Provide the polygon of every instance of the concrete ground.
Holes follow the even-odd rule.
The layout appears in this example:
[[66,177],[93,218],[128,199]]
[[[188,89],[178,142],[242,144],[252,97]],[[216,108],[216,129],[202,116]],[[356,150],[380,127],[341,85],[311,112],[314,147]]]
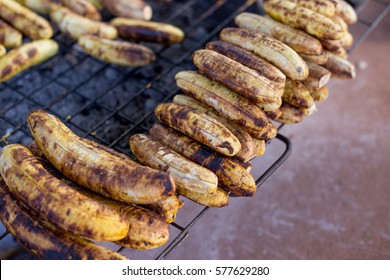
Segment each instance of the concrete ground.
[[[284,127],[282,132],[292,140],[293,150],[287,161],[258,191],[254,198],[246,199],[232,199],[230,205],[223,209],[211,210],[191,229],[189,237],[170,255],[168,259],[390,259],[390,115],[389,111],[390,97],[390,78],[389,63],[390,39],[389,35],[390,19],[389,14],[369,37],[351,54],[350,59],[357,67],[357,78],[351,81],[333,80],[329,83],[330,98],[319,105],[319,111],[299,124]],[[351,31],[357,35],[361,31],[359,26],[354,26]],[[369,11],[365,17],[373,16]]]

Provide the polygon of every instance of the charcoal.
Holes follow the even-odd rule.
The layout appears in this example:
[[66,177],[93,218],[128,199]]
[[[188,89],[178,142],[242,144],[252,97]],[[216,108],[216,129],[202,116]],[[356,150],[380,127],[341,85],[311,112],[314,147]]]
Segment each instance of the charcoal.
[[39,108],[42,107],[38,105],[26,99],[25,99],[16,106],[11,110],[7,111],[4,116],[11,122],[17,126],[26,122],[28,114],[32,111]]
[[36,92],[32,95],[30,97],[31,99],[40,104],[43,106],[48,106],[49,104],[53,104],[53,102],[58,102],[67,95],[67,89],[64,87],[54,82],[52,82]]
[[4,115],[6,111],[10,108],[14,106],[23,99],[23,96],[22,96],[15,91],[9,88],[5,88],[1,90],[0,91],[0,116]]
[[103,118],[109,114],[109,112],[101,107],[94,103],[93,103],[83,110],[69,122],[76,125],[81,128],[85,131],[89,131],[93,129]]
[[51,107],[51,109],[56,115],[61,117],[64,119],[68,116],[72,116],[78,113],[81,109],[85,107],[88,101],[87,99],[83,97],[76,93],[72,92],[73,93],[70,93],[58,102]]

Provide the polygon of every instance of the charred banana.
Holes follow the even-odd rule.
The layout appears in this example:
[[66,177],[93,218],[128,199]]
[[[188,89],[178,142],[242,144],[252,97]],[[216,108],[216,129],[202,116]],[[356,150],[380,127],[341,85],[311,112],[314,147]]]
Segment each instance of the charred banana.
[[115,39],[118,35],[116,28],[108,24],[102,22],[94,21],[77,14],[65,7],[53,4],[50,14],[51,19],[53,20],[61,31],[76,40],[83,35],[95,35],[104,38],[111,39]]
[[229,58],[214,51],[208,50],[196,50],[193,55],[193,61],[195,65],[200,71],[202,73],[211,79],[220,83],[231,90],[240,94],[245,97],[258,103],[274,103],[275,99],[279,98],[281,94],[274,86],[271,81],[254,70],[247,67]]
[[7,23],[0,19],[0,44],[4,46],[6,48],[14,48],[19,47],[22,43],[22,34],[17,30],[7,24]]
[[326,85],[330,78],[331,74],[327,69],[321,66],[314,63],[308,62],[309,71],[309,75],[307,79],[302,82],[306,86],[314,87],[316,88],[320,88]]
[[160,22],[156,22],[140,20],[124,18],[116,18],[111,21],[111,24],[117,28],[120,36],[125,39],[129,39],[139,41],[143,41],[154,42],[164,44],[172,44],[181,42],[184,38],[185,34],[181,29],[172,25]]
[[[218,186],[225,190],[241,196],[253,196],[256,191],[256,185],[254,179],[246,169],[238,163],[227,157],[223,156],[208,148],[202,145],[198,142],[175,130],[166,126],[159,124],[155,124],[149,132],[151,136],[178,153],[192,161],[210,170],[216,174],[218,178]],[[218,195],[218,197],[223,194],[222,193]]]
[[39,40],[27,43],[19,47],[8,52],[7,54],[0,58],[0,82],[3,82],[11,78],[22,71],[46,60],[57,54],[59,48],[57,43],[53,40],[43,39],[45,40]]
[[319,55],[308,55],[299,53],[301,56],[305,61],[314,63],[320,65],[322,65],[326,63],[328,59],[328,52],[324,50],[323,50],[321,54]]
[[304,61],[292,48],[268,35],[245,29],[235,28],[224,28],[220,34],[220,39],[223,41],[227,41],[251,51],[265,59],[281,70],[288,78],[295,80],[304,80],[308,74],[308,68]]
[[155,115],[159,121],[189,136],[220,153],[229,156],[233,156],[237,154],[241,148],[241,145],[238,139],[222,124],[206,114],[194,109],[184,106],[172,103],[162,103],[157,106],[155,110]]
[[16,144],[6,146],[2,151],[0,157],[0,172],[3,178],[13,193],[17,197],[27,206],[34,210],[38,215],[52,224],[68,232],[79,235],[83,237],[100,241],[112,241],[119,240],[125,237],[129,228],[129,223],[124,219],[113,209],[105,206],[92,199],[89,199],[49,173],[27,148],[21,145]]
[[52,37],[53,31],[48,21],[34,12],[27,8],[14,1],[10,0],[2,0],[0,3],[0,17],[6,21],[10,24],[15,28],[20,31],[28,37],[34,40],[41,39],[48,39]]
[[298,108],[293,106],[286,103],[283,103],[280,109],[282,111],[282,115],[278,117],[275,121],[285,124],[288,124],[301,123],[305,116],[305,114],[303,111]]
[[287,80],[286,82],[286,86],[285,91],[283,97],[283,101],[289,104],[299,108],[303,108],[308,109],[313,106],[314,102],[313,98],[310,93],[306,86],[301,82],[297,81]]
[[41,110],[37,110],[30,113],[28,117],[28,123],[32,134],[40,149],[48,160],[59,170],[66,176],[81,185],[101,194],[106,197],[128,203],[147,204],[158,202],[163,198],[174,194],[175,190],[175,186],[172,178],[166,173],[142,166],[130,160],[124,160],[104,150],[90,144],[82,138],[77,136],[69,129],[57,118]]
[[122,17],[138,19],[147,21],[151,19],[153,12],[151,6],[146,3],[145,1],[141,0],[134,0],[130,1],[126,0],[102,0],[103,6],[113,15],[118,17]]
[[242,162],[247,162],[255,156],[255,145],[253,141],[251,136],[237,124],[230,121],[211,108],[206,105],[204,105],[190,96],[182,95],[177,95],[173,97],[173,102],[180,105],[185,105],[203,112],[214,118],[216,120],[220,122],[234,134],[240,142],[241,146],[241,150],[233,157]]
[[293,27],[302,29],[308,33],[317,37],[321,39],[330,39],[334,40],[339,39],[343,36],[343,31],[339,25],[335,24],[332,20],[325,16],[306,8],[289,1],[279,0],[268,0],[264,2],[263,9],[272,17],[278,21],[280,21]]
[[1,57],[6,54],[6,50],[4,46],[2,45],[0,45],[0,57]]
[[275,88],[282,92],[284,88],[286,77],[279,69],[264,59],[260,57],[249,51],[239,47],[231,43],[222,41],[207,42],[206,49],[212,50],[230,58],[256,71],[261,75],[269,79],[273,84]]
[[192,192],[196,192],[204,194],[215,192],[218,184],[218,179],[214,173],[190,161],[163,145],[158,141],[147,135],[141,134],[136,134],[131,137],[129,144],[133,153],[141,163],[156,169],[164,171],[170,174],[174,180],[178,188],[186,188]]
[[51,5],[54,2],[51,0],[17,0],[15,1],[26,7],[30,9],[35,12],[40,13],[46,14],[49,13]]
[[316,38],[310,35],[303,31],[294,28],[276,21],[271,18],[251,13],[241,13],[235,18],[235,22],[239,27],[266,34],[284,43],[290,47],[297,52],[306,54],[311,55],[319,55],[322,51],[322,47],[320,41]]
[[356,76],[356,71],[354,65],[346,59],[338,56],[330,52],[328,52],[328,61],[322,66],[324,67],[330,71],[332,77],[336,77],[342,79],[354,79]]
[[123,260],[127,259],[123,255],[97,245],[91,242],[71,234],[65,232],[42,220],[30,211],[21,205],[17,199],[10,191],[0,176],[0,195],[2,199],[0,201],[0,218],[4,225],[7,229],[25,249],[38,258],[46,260],[65,260],[69,259],[76,260]]
[[150,49],[144,46],[138,44],[127,42],[118,41],[112,40],[90,35],[86,35],[79,37],[78,42],[82,49],[87,53],[94,57],[109,63],[118,64],[118,65],[136,67],[143,66],[149,64],[155,60],[155,56],[154,52]]

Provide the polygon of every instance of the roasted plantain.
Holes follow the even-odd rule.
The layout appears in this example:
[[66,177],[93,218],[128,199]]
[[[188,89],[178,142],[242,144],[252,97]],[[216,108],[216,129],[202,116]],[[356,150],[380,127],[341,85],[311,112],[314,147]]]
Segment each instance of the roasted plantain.
[[150,136],[143,134],[136,134],[131,137],[129,143],[131,150],[135,156],[141,163],[156,169],[164,171],[170,174],[174,180],[177,187],[180,188],[186,188],[192,192],[196,192],[204,194],[215,192],[218,184],[218,179],[214,173],[185,158],[159,142]]
[[335,15],[336,11],[335,6],[332,1],[326,0],[287,0],[305,8],[306,8],[323,15],[327,17],[331,17]]
[[284,43],[289,46],[297,52],[312,55],[319,55],[322,51],[322,47],[320,41],[316,38],[312,36],[301,30],[296,29],[292,27],[276,21],[274,19],[263,16],[250,13],[241,13],[235,18],[235,22],[239,27],[266,34]]
[[220,36],[220,40],[230,42],[251,51],[265,59],[281,70],[288,78],[295,80],[304,80],[308,74],[308,68],[304,61],[292,48],[270,36],[250,30],[237,28],[226,28],[221,31]]
[[60,31],[76,40],[83,35],[93,35],[109,39],[113,39],[117,38],[118,34],[116,28],[106,23],[91,20],[80,15],[68,9],[68,8],[53,4],[50,14],[51,19],[54,21],[60,30]]
[[63,4],[68,8],[74,12],[86,18],[96,21],[100,21],[101,19],[101,15],[97,8],[90,2],[87,0],[62,0]]
[[0,17],[6,21],[18,30],[28,37],[34,40],[41,39],[48,39],[52,37],[53,31],[48,21],[42,17],[35,13],[29,9],[14,1],[10,0],[0,0]]
[[0,19],[0,44],[4,46],[6,48],[14,48],[19,47],[22,43],[22,34],[17,30],[7,24],[7,23]]
[[198,142],[181,133],[161,124],[155,124],[149,132],[154,138],[173,150],[192,161],[210,170],[216,174],[218,178],[218,186],[225,190],[241,196],[253,196],[256,191],[256,186],[253,178],[245,168],[230,158],[223,156],[208,148],[202,145]]
[[328,98],[329,94],[328,89],[326,86],[324,86],[320,88],[308,87],[309,91],[311,94],[315,102],[316,101],[324,101]]
[[273,84],[275,88],[282,92],[284,88],[286,78],[285,74],[276,67],[264,59],[257,55],[245,49],[239,47],[231,43],[222,41],[207,42],[206,49],[215,51],[232,59],[240,63],[245,66],[257,71],[260,75],[264,76],[270,80]]
[[151,6],[146,3],[145,1],[141,0],[132,0],[130,1],[126,0],[102,0],[103,6],[113,15],[118,17],[122,17],[138,19],[143,20],[151,20],[153,12]]
[[282,110],[282,115],[278,117],[275,121],[285,124],[292,124],[302,122],[305,116],[304,112],[298,108],[284,102],[280,108],[281,112]]
[[324,50],[323,51],[320,55],[307,55],[299,53],[303,59],[307,62],[311,62],[320,65],[322,65],[326,63],[328,59],[328,52]]
[[182,132],[218,152],[228,156],[233,156],[237,154],[241,148],[241,145],[238,139],[222,124],[206,114],[194,109],[184,106],[172,103],[162,103],[157,106],[154,112],[159,121],[177,130]]
[[233,91],[247,98],[256,102],[268,103],[272,103],[281,96],[281,93],[277,90],[269,79],[261,75],[256,71],[245,66],[223,55],[211,50],[196,50],[193,55],[193,61],[195,65],[200,71],[202,73],[211,79],[216,81]]
[[35,12],[40,13],[46,14],[50,12],[51,4],[54,2],[51,0],[16,0],[18,3],[30,9]]
[[142,20],[123,18],[116,18],[111,21],[111,24],[117,28],[120,36],[125,39],[129,39],[139,41],[143,41],[154,42],[164,44],[172,44],[181,42],[185,36],[184,32],[179,28],[170,24],[165,23],[161,22],[155,22]]
[[59,170],[66,176],[81,185],[101,194],[106,197],[129,203],[144,204],[154,203],[165,197],[172,195],[175,191],[175,185],[172,178],[166,173],[142,166],[130,160],[124,160],[102,149],[90,144],[82,138],[77,136],[69,129],[57,118],[41,110],[37,110],[30,113],[28,117],[28,123],[32,134],[39,147],[47,159]]
[[2,45],[0,45],[0,57],[1,57],[6,54],[6,50],[4,46]]
[[316,37],[322,39],[330,39],[334,40],[339,39],[343,36],[343,31],[340,26],[327,17],[318,13],[289,1],[279,0],[268,0],[264,2],[263,7],[267,14],[268,14],[275,19],[293,27],[299,28]]
[[286,82],[286,86],[285,91],[283,97],[283,101],[298,108],[303,108],[307,109],[313,106],[314,102],[313,98],[310,93],[306,86],[301,82],[297,81],[287,80]]
[[155,55],[153,51],[147,47],[138,44],[127,42],[117,41],[103,38],[96,36],[88,35],[84,35],[78,38],[78,42],[84,51],[96,58],[100,59],[106,62],[120,65],[125,66],[129,66],[136,67],[143,66],[149,64],[155,60]]
[[173,99],[174,103],[191,107],[191,108],[199,110],[207,114],[224,125],[227,128],[236,136],[239,141],[241,145],[241,149],[235,156],[236,159],[243,162],[247,162],[255,156],[255,145],[253,141],[251,136],[239,125],[227,119],[212,108],[205,105],[201,103],[193,98],[189,96],[183,95],[175,95]]
[[27,148],[18,144],[6,146],[2,151],[0,157],[0,173],[14,195],[41,217],[56,226],[68,232],[79,235],[83,237],[100,241],[112,241],[119,240],[125,237],[129,228],[129,223],[117,213],[117,211],[83,195],[49,173]]
[[3,82],[11,78],[22,71],[46,60],[57,54],[59,48],[57,43],[54,40],[44,39],[42,40],[32,41],[21,46],[8,52],[7,54],[0,58],[0,82]]
[[15,196],[11,193],[7,186],[0,176],[0,195],[2,199],[0,201],[0,218],[4,225],[7,229],[23,247],[36,257],[40,259],[49,260],[65,260],[69,259],[76,260],[127,260],[123,255],[97,245],[91,242],[61,230],[50,224],[42,220],[29,210],[22,206]]
[[326,85],[330,78],[331,74],[327,69],[321,66],[314,63],[308,62],[309,71],[309,75],[307,79],[302,82],[305,86],[315,87],[316,88],[320,88]]
[[328,60],[323,66],[331,72],[331,77],[336,77],[342,79],[354,79],[356,76],[356,71],[354,65],[346,59],[338,56],[330,52],[328,52]]

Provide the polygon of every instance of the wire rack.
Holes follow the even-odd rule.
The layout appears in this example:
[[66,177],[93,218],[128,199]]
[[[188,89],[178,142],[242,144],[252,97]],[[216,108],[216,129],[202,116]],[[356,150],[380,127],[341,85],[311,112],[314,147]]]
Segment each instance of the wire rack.
[[[59,54],[42,64],[20,74],[7,82],[0,85],[0,150],[9,143],[20,143],[28,146],[32,141],[26,122],[27,114],[34,109],[42,108],[58,116],[77,134],[108,146],[132,156],[127,143],[131,135],[148,131],[151,126],[156,120],[153,114],[153,109],[158,103],[171,100],[174,95],[178,93],[173,77],[178,71],[194,69],[191,58],[193,52],[203,47],[206,42],[217,39],[219,31],[226,26],[233,26],[233,19],[238,13],[245,11],[263,13],[255,0],[181,1],[176,0],[169,3],[161,3],[149,1],[154,11],[154,20],[168,22],[182,28],[187,35],[183,43],[170,46],[163,46],[155,44],[144,44],[156,51],[157,60],[150,65],[140,68],[128,68],[111,65],[97,60],[87,55],[68,37],[57,31],[54,38],[60,45]],[[211,208],[200,206],[184,198],[186,204],[179,212],[177,221],[171,224],[171,236],[169,242],[160,248],[146,251],[138,251],[124,248],[111,243],[100,244],[120,252],[131,259],[165,259],[189,235],[191,227]],[[275,139],[267,144],[267,150],[271,147],[272,152],[266,152],[265,156],[256,159],[253,165],[254,176],[258,187],[270,177],[287,158],[291,150],[291,141],[279,133]],[[351,50],[355,49],[379,23],[389,11],[390,5],[380,0],[366,0],[357,9],[360,13],[372,3],[383,6],[378,15],[370,21],[361,18],[358,22],[366,28],[355,38],[356,42]],[[5,243],[12,243],[13,238],[1,224],[0,245],[0,252],[10,250]],[[7,255],[7,258],[32,258],[24,250],[18,249]]]

